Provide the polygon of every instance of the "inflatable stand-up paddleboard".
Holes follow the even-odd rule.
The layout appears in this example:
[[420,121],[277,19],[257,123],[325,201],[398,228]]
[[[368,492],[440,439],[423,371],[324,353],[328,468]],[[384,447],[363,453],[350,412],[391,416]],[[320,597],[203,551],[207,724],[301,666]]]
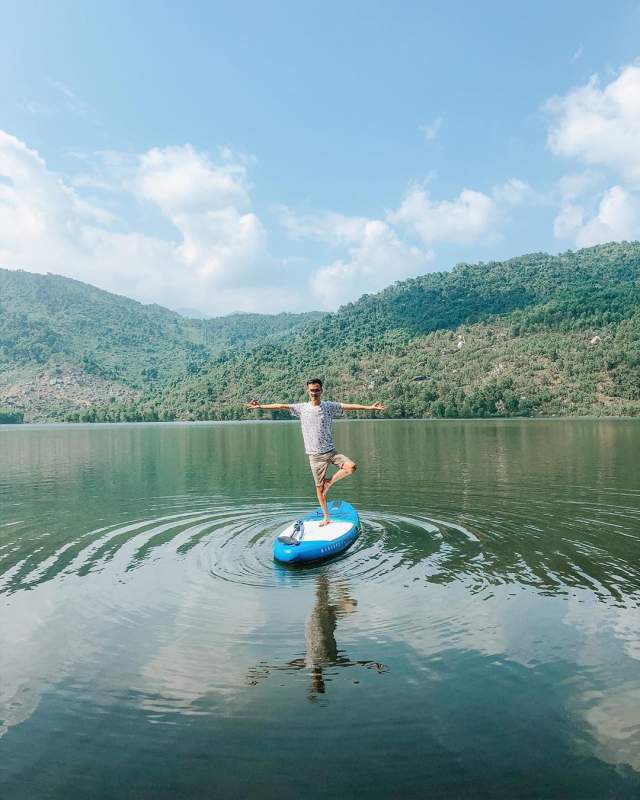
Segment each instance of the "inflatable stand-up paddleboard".
[[328,508],[331,521],[327,526],[319,526],[324,514],[320,507],[289,525],[275,540],[273,546],[273,555],[276,560],[285,563],[300,563],[318,561],[332,557],[346,550],[356,539],[360,530],[360,521],[356,509],[345,501],[336,500],[328,502]]

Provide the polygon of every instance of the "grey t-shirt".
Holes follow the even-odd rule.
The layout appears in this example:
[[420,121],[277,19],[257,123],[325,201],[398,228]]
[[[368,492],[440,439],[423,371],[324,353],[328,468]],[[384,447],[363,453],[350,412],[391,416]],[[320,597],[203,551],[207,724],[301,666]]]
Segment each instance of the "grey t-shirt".
[[306,454],[319,454],[335,450],[331,428],[332,419],[342,415],[343,411],[340,402],[322,401],[319,405],[315,406],[310,402],[290,404],[289,411],[291,415],[300,419]]

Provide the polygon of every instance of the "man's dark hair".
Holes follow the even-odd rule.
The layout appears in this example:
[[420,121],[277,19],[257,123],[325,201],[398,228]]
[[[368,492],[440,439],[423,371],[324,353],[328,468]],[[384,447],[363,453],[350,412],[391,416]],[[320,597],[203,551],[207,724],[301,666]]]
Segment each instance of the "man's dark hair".
[[307,381],[306,386],[308,386],[314,384],[319,384],[321,388],[323,386],[322,381],[321,379],[317,378],[312,378]]

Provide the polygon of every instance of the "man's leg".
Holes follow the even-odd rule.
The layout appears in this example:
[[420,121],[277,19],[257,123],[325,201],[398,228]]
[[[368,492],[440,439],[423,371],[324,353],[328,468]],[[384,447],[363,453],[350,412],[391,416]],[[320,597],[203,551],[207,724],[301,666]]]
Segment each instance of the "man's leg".
[[329,524],[330,520],[325,494],[324,485],[316,485],[316,491],[319,502],[323,512],[323,521],[318,524],[322,526]]
[[323,490],[325,497],[328,490],[333,484],[349,475],[351,475],[356,471],[357,467],[356,463],[342,455],[338,455],[331,461],[339,467],[338,471],[329,480],[325,479],[323,487]]
[[311,470],[314,476],[317,496],[319,502],[323,513],[323,521],[319,524],[322,526],[329,524],[330,518],[327,506],[325,495],[326,473],[331,459],[320,456],[310,456],[310,462]]

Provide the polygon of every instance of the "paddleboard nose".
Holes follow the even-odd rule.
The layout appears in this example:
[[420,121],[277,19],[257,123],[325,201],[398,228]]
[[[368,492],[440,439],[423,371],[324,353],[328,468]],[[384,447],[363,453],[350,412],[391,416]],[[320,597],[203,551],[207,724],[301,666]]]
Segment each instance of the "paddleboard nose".
[[274,548],[274,555],[276,559],[282,563],[293,563],[299,559],[300,553],[298,546],[284,545],[280,543]]

